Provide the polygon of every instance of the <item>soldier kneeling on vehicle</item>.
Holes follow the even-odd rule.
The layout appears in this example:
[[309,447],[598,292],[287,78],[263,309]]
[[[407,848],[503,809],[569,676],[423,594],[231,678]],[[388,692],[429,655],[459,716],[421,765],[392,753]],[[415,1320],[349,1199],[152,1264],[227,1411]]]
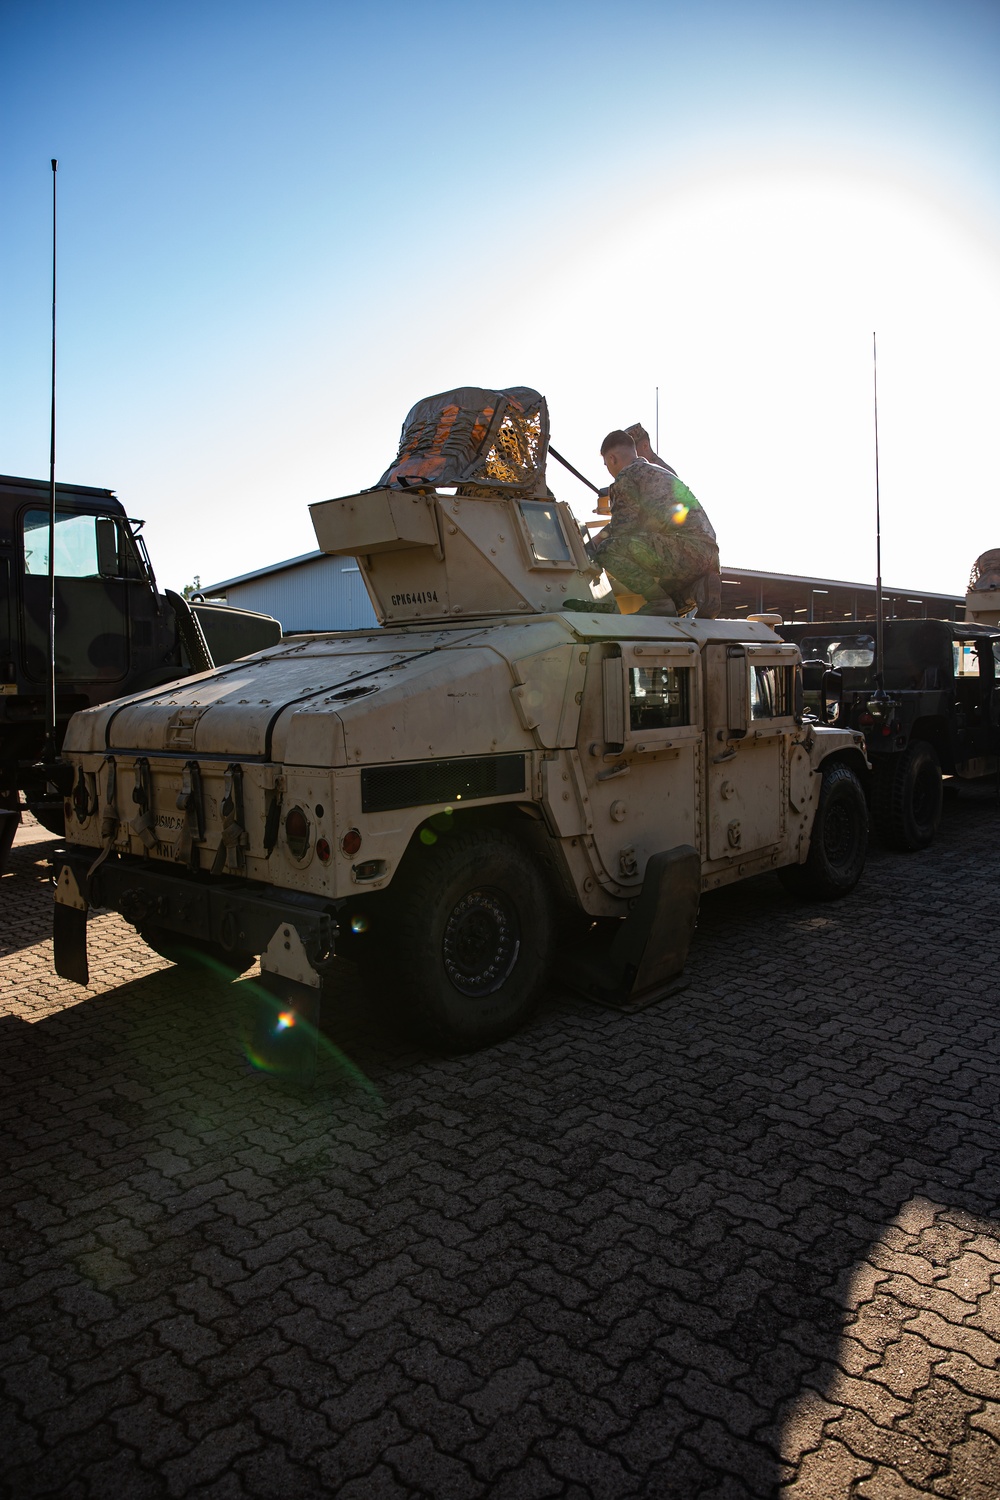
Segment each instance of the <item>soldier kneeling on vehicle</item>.
[[699,617],[716,618],[721,610],[721,576],[716,534],[702,506],[687,486],[668,468],[639,456],[633,436],[621,429],[610,432],[601,444],[601,455],[613,481],[610,489],[611,521],[593,546],[593,559],[627,589],[644,597],[647,603],[640,612],[661,615],[677,615],[696,610]]

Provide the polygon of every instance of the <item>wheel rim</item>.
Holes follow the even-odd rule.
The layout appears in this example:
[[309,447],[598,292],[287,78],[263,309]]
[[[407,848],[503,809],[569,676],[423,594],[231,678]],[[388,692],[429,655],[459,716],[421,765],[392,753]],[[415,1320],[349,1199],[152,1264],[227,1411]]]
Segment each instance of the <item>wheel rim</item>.
[[855,847],[855,820],[851,809],[843,799],[838,799],[828,807],[823,833],[823,845],[827,858],[832,865],[842,866],[850,863]]
[[506,894],[493,888],[479,888],[465,894],[452,910],[444,929],[442,948],[445,971],[454,988],[464,995],[477,998],[493,993],[503,985],[516,964],[520,947],[520,931],[515,907]]

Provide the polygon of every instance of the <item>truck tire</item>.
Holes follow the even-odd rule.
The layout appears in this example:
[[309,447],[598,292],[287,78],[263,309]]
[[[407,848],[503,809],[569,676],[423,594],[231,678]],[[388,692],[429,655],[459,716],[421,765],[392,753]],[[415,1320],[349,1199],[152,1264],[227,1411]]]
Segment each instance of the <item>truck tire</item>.
[[414,863],[397,878],[404,882],[386,908],[370,962],[362,961],[362,974],[372,1001],[383,1005],[412,1032],[441,1051],[465,1053],[501,1040],[524,1024],[536,1006],[549,955],[552,921],[548,888],[521,844],[500,830],[484,829],[444,837],[433,847],[419,846]]
[[29,803],[27,809],[39,824],[49,832],[60,838],[65,838],[66,834],[65,816],[61,802]]
[[863,870],[867,851],[868,815],[864,793],[857,775],[844,763],[835,763],[823,770],[822,784],[807,858],[804,864],[786,867],[778,872],[782,882],[791,893],[809,899],[836,899],[849,893],[857,883]]
[[154,925],[137,929],[142,940],[161,957],[183,969],[223,977],[219,970],[225,970],[229,978],[236,978],[251,967],[255,960],[254,954],[237,951],[229,953],[219,944],[196,938],[187,938],[168,930]]
[[943,801],[943,785],[940,761],[935,748],[926,740],[915,740],[902,752],[875,764],[872,788],[873,823],[883,842],[890,848],[906,851],[918,850],[930,844],[940,823]]

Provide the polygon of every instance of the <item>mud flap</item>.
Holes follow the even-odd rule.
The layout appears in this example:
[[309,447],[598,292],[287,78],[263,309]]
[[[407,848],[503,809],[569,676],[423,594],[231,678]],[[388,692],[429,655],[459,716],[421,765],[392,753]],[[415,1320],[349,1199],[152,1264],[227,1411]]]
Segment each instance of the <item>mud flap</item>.
[[21,820],[20,811],[0,808],[0,874],[5,870],[7,862],[16,832]]
[[634,1013],[680,988],[679,983],[697,920],[701,881],[701,858],[693,846],[681,846],[652,856],[647,863],[641,894],[609,946],[599,952],[588,953],[585,946],[578,954],[566,978],[590,999],[606,1007]]
[[251,1044],[253,1063],[259,1070],[293,1082],[310,1083],[316,1076],[322,988],[268,971],[262,967],[259,981],[254,983],[256,1005]]
[[87,910],[57,902],[53,909],[53,932],[54,964],[57,974],[61,977],[81,985],[88,985],[89,973],[87,953]]

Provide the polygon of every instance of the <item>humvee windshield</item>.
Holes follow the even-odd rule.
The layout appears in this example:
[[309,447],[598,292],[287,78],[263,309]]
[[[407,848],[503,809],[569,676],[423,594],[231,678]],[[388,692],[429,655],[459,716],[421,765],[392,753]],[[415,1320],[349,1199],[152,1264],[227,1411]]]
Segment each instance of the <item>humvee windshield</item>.
[[875,640],[867,636],[856,636],[844,641],[827,637],[803,637],[800,643],[801,652],[804,660],[826,660],[832,669],[865,668],[873,665],[875,656]]

